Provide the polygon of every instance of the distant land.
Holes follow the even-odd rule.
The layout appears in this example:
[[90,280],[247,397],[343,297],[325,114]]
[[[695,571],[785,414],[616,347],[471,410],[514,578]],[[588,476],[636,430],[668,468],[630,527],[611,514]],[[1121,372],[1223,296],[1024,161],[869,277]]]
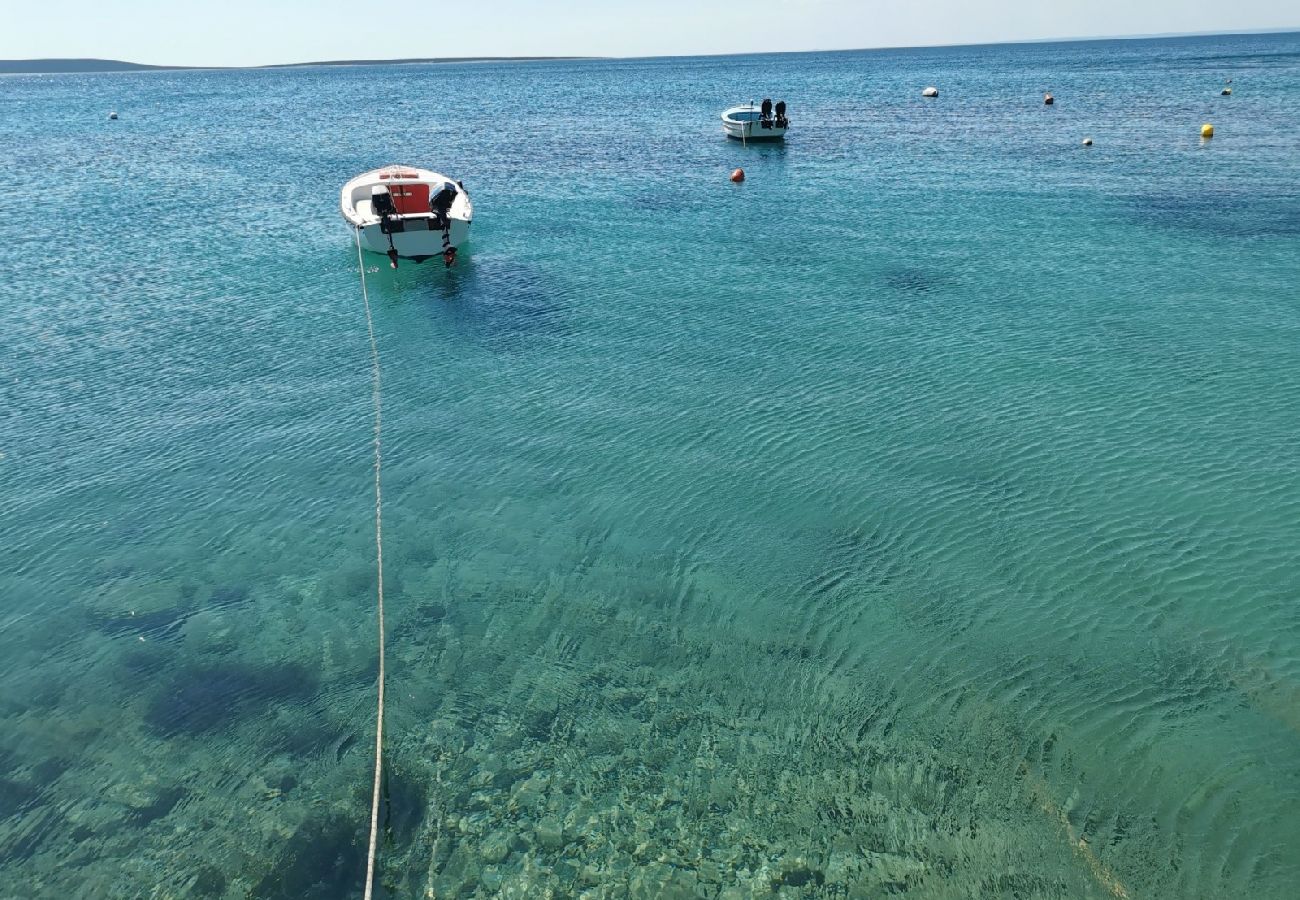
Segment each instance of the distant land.
[[0,60],[0,73],[9,74],[71,73],[86,72],[145,71],[147,70],[177,69],[182,67],[146,65],[114,60],[82,58],[62,59]]
[[245,67],[206,67],[141,64],[118,60],[82,58],[14,60],[0,60],[0,74],[62,74],[108,72],[211,70],[234,70],[288,68],[319,66],[403,65],[420,64],[484,62],[539,61],[577,59],[584,57],[529,56],[525,57],[464,57],[355,60],[332,60]]
[[[89,58],[58,58],[15,60],[0,60],[0,74],[46,74],[192,70],[237,71],[325,66],[366,66],[490,62],[556,61],[607,58],[586,56],[478,56],[467,57],[333,60],[271,64],[256,66],[194,66],[141,64],[118,60]],[[992,43],[928,45],[780,51],[751,51],[740,53],[696,54],[702,56],[736,56],[801,53],[931,49],[1029,44],[1062,44],[1135,40],[1156,40],[1300,33],[1300,27],[1286,27],[1222,32],[1189,32],[1104,36],[1085,36],[1023,39]],[[675,58],[667,56],[641,58]]]

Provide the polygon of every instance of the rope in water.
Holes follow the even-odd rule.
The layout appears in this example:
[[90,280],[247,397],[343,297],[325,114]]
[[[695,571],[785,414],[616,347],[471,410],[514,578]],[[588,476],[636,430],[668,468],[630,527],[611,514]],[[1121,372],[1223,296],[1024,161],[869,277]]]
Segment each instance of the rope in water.
[[364,900],[372,900],[378,829],[382,766],[382,739],[384,715],[385,677],[385,639],[383,573],[381,471],[382,461],[381,432],[382,421],[380,364],[366,282],[365,268],[360,239],[361,229],[357,228],[355,233],[362,292],[372,360],[372,388],[374,415],[375,533],[377,568],[378,672],[375,758],[366,877]]

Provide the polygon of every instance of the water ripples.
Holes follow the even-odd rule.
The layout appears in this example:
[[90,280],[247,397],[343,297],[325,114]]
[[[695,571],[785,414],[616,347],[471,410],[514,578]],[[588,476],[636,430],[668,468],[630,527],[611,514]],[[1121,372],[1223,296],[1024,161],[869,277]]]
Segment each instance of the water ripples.
[[[392,613],[387,882],[396,894],[573,891],[845,893],[987,896],[1287,896],[1292,885],[1300,625],[1294,616],[1297,490],[1294,257],[1285,243],[1296,161],[1246,91],[1209,149],[1182,140],[1174,117],[1204,118],[1191,93],[1158,100],[1127,88],[1133,66],[1194,70],[1194,47],[1161,62],[1140,44],[1118,48],[914,51],[900,54],[125,77],[116,131],[84,111],[96,78],[31,82],[48,115],[8,97],[0,111],[25,129],[11,148],[20,164],[59,155],[77,175],[48,185],[49,225],[82,235],[76,258],[42,259],[42,241],[14,230],[0,378],[3,423],[0,628],[0,873],[57,893],[150,889],[188,895],[310,896],[331,879],[357,886],[373,684],[369,370],[354,260],[332,205],[339,181],[395,146],[468,182],[479,214],[471,249],[454,270],[366,261],[385,381],[385,531]],[[739,148],[716,137],[716,79],[746,83],[779,70],[802,124],[784,148]],[[380,87],[414,111],[449,102],[439,130],[359,114]],[[1056,111],[1014,105],[1048,63],[1062,72]],[[486,95],[519,111],[528,142],[500,130]],[[1286,66],[1254,45],[1287,38],[1238,38],[1243,66]],[[913,97],[938,64],[951,72],[939,105]],[[662,110],[630,131],[611,111],[651,107]],[[1105,121],[1095,152],[1080,152],[1075,132]],[[741,160],[752,177],[741,187],[724,177]]]

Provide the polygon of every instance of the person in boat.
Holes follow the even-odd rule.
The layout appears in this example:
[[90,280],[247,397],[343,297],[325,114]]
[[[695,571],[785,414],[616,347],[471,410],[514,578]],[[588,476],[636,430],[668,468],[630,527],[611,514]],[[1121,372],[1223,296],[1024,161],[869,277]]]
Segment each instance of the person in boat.
[[448,181],[442,185],[440,190],[430,198],[430,208],[438,228],[445,229],[450,226],[450,209],[455,200],[457,192],[456,187]]

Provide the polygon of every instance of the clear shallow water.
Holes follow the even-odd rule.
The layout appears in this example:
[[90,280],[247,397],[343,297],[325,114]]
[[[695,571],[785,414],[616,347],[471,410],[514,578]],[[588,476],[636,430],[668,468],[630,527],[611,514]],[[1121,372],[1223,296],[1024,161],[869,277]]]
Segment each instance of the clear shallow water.
[[[0,196],[0,316],[0,892],[5,896],[339,897],[361,892],[375,683],[369,362],[353,247],[335,209],[337,187],[357,171],[401,158],[465,178],[479,213],[471,250],[454,271],[367,259],[384,371],[386,588],[390,610],[389,800],[381,869],[391,896],[554,896],[1293,897],[1300,877],[1300,447],[1300,38],[1278,37],[645,61],[11,78],[0,81],[0,146],[18,190]],[[766,93],[788,99],[796,128],[784,147],[740,147],[720,137],[719,109]]]

